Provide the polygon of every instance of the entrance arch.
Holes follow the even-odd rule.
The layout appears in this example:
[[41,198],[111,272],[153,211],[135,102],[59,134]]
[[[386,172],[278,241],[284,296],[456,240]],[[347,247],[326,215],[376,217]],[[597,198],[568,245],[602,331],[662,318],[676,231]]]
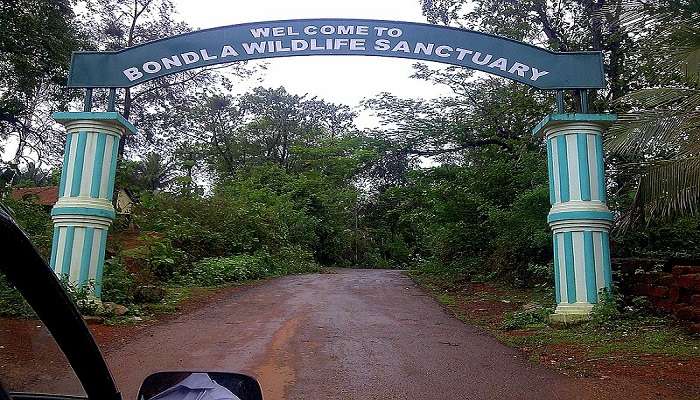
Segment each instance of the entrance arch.
[[578,52],[558,53],[513,40],[480,32],[420,23],[355,19],[308,19],[304,20],[285,20],[232,25],[196,31],[154,41],[114,52],[75,52],[72,58],[68,86],[92,88],[108,87],[127,88],[155,78],[199,67],[232,62],[281,57],[319,55],[355,55],[403,58],[451,64],[490,73],[543,89],[593,89],[605,87],[601,52]]
[[[52,211],[54,232],[50,265],[58,275],[66,275],[74,285],[95,281],[95,296],[100,297],[107,231],[115,215],[111,201],[116,171],[117,149],[122,136],[136,133],[136,128],[114,110],[116,90],[135,86],[156,78],[204,66],[268,58],[319,55],[357,55],[402,58],[443,63],[486,72],[541,89],[557,91],[557,111],[547,116],[533,130],[533,134],[544,136],[547,148],[551,211],[548,220],[553,232],[555,292],[558,305],[552,318],[563,322],[588,317],[600,291],[611,288],[609,233],[612,217],[606,205],[602,139],[603,130],[616,118],[612,114],[587,114],[587,91],[605,87],[601,52],[576,52],[558,53],[510,39],[463,29],[411,22],[353,19],[302,19],[241,24],[196,31],[151,42],[114,52],[75,52],[72,57],[68,86],[86,90],[84,111],[55,113],[54,119],[66,126],[67,136],[58,201]],[[92,112],[92,89],[109,88],[108,112]],[[564,112],[563,90],[579,90],[581,113],[569,114]]]

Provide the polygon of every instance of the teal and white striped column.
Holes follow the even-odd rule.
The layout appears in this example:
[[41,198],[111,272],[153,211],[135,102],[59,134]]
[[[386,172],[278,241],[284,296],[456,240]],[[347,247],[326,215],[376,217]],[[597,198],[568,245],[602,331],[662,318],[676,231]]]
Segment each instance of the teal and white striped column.
[[65,126],[67,135],[57,202],[53,208],[51,213],[54,224],[54,230],[50,266],[59,277],[67,277],[71,284],[81,286],[93,281],[95,296],[99,298],[101,293],[102,276],[108,228],[116,215],[112,204],[118,148],[122,136],[136,133],[135,127],[116,112],[62,112],[53,114],[54,119]]
[[602,289],[610,290],[612,284],[609,245],[609,231],[613,218],[606,204],[606,192],[602,134],[606,127],[617,118],[614,114],[550,114],[532,130],[534,134],[544,134],[547,147],[550,202],[552,206],[547,220],[553,232],[553,239],[556,310],[551,320],[561,322],[569,322],[588,318],[592,308],[598,301]]

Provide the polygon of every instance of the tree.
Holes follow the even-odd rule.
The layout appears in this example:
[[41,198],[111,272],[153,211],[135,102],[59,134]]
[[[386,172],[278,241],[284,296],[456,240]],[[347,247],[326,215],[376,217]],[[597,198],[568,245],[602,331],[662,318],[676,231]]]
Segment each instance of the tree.
[[325,139],[337,137],[351,129],[354,115],[347,106],[339,106],[314,98],[290,94],[282,87],[275,89],[269,89],[258,87],[251,92],[242,96],[241,103],[244,110],[250,115],[254,115],[257,121],[257,136],[263,138],[265,149],[265,158],[285,166],[289,166],[290,148],[294,145],[301,145],[312,146]]
[[35,95],[37,88],[47,84],[60,85],[64,84],[72,51],[78,48],[78,33],[73,23],[74,14],[69,0],[11,0],[0,3],[0,23],[3,27],[3,33],[0,37],[0,122],[16,123],[26,111]]
[[137,161],[133,160],[127,160],[120,164],[120,168],[117,175],[117,182],[119,187],[128,189],[134,192],[140,192],[145,191],[152,192],[166,189],[173,183],[177,176],[178,170],[176,163],[172,160],[164,157],[158,153],[149,153],[142,159]]
[[296,146],[305,147],[317,145],[327,139],[344,137],[353,127],[352,122],[354,115],[347,106],[336,105],[314,98],[290,94],[283,88],[269,89],[260,87],[239,97],[217,92],[193,95],[174,114],[170,122],[180,130],[187,133],[191,143],[202,144],[202,155],[219,177],[230,177],[246,167],[271,162],[287,168],[292,167],[292,148]]
[[22,164],[35,163],[56,163],[60,156],[63,145],[63,135],[59,133],[50,117],[52,111],[64,109],[73,97],[62,87],[65,83],[71,52],[78,49],[81,44],[81,33],[76,27],[70,0],[10,0],[0,3],[0,24],[3,28],[3,33],[0,37],[0,139],[17,147],[8,163],[10,169],[19,170]]
[[18,175],[14,176],[14,185],[21,187],[36,187],[53,185],[57,185],[60,177],[60,172],[58,169],[44,168],[32,162],[28,162],[25,168],[19,171]]
[[[187,71],[152,80],[131,89],[125,89],[119,99],[119,105],[123,116],[138,126],[141,134],[120,141],[119,158],[123,157],[126,147],[132,147],[142,154],[147,151],[173,152],[185,139],[180,132],[170,126],[168,116],[173,109],[189,99],[189,95],[203,87],[218,87],[230,90],[229,77],[246,77],[253,71],[244,63],[231,63],[220,66],[210,67]],[[193,29],[187,24],[176,19],[176,9],[172,0],[88,0],[88,12],[83,17],[86,26],[90,28],[94,48],[100,50],[119,50],[162,38],[189,32]],[[227,75],[215,73],[225,68]],[[104,102],[104,92],[101,98]]]
[[700,91],[698,87],[700,78],[700,4],[692,1],[653,5],[641,3],[627,11],[627,23],[637,25],[641,19],[655,28],[655,33],[645,39],[647,47],[658,55],[653,59],[660,76],[665,77],[665,85],[638,90],[620,99],[632,107],[632,111],[621,116],[620,122],[612,128],[606,141],[607,148],[614,155],[622,159],[622,167],[638,177],[631,182],[637,184],[633,202],[624,222],[629,225],[639,220],[646,221],[696,213],[700,204]]
[[541,152],[541,141],[533,140],[530,130],[549,109],[550,96],[523,85],[498,78],[474,79],[471,71],[449,68],[442,71],[432,70],[424,66],[417,66],[415,77],[450,86],[457,96],[437,100],[401,99],[386,93],[363,102],[364,106],[381,118],[383,128],[369,134],[383,145],[384,156],[371,173],[379,188],[404,183],[406,175],[411,169],[429,159],[433,162],[469,165],[471,154],[492,147],[502,152],[516,156],[521,146],[536,152]]
[[[630,2],[623,0],[561,0],[555,1],[537,0],[515,1],[489,0],[420,0],[424,14],[430,22],[458,26],[507,37],[545,47],[555,51],[600,50],[605,53],[604,69],[609,87],[600,95],[595,92],[590,96],[593,108],[600,111],[610,110],[611,101],[655,79],[655,71],[639,51],[638,42],[624,23],[625,6]],[[639,26],[638,31],[645,29]]]

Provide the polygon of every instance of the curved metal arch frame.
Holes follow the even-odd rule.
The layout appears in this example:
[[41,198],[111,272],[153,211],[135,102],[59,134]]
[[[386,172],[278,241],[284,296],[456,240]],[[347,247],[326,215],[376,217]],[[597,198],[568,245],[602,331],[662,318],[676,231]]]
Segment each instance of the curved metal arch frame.
[[[153,41],[117,51],[105,52],[75,52],[72,59],[68,86],[84,88],[127,88],[167,75],[205,66],[249,60],[296,56],[325,55],[356,55],[389,57],[438,62],[482,71],[526,84],[541,89],[597,89],[605,86],[601,52],[589,51],[559,53],[504,37],[452,27],[421,23],[381,20],[324,18],[316,19],[277,20],[230,25],[190,32]],[[294,51],[287,50],[292,40],[320,39],[363,39],[376,46],[359,51],[348,48]],[[377,50],[377,41],[383,39],[391,42],[390,47],[402,39],[414,46],[418,42],[448,47],[454,53],[461,49],[459,56],[420,52],[416,49],[408,51]],[[346,34],[310,35],[305,33],[304,26],[362,26],[368,28],[366,35]],[[286,34],[261,38],[251,34],[255,28],[271,29],[276,27],[290,29],[295,35]],[[247,41],[253,43],[269,42],[272,51],[250,52],[240,46]],[[131,79],[126,73],[127,69],[143,67],[147,63],[158,71],[151,73],[140,71],[142,77]],[[399,36],[383,36],[375,29],[393,27],[402,30]],[[158,67],[160,60],[174,57],[181,65]],[[238,53],[230,58],[224,57],[220,50],[225,45],[229,45]],[[188,52],[196,61],[185,63],[179,57]],[[505,60],[506,65],[490,61],[482,64],[487,54],[490,60]],[[545,71],[549,74],[535,77],[534,70]],[[534,74],[529,78],[515,65]],[[485,57],[481,61],[475,54]]]

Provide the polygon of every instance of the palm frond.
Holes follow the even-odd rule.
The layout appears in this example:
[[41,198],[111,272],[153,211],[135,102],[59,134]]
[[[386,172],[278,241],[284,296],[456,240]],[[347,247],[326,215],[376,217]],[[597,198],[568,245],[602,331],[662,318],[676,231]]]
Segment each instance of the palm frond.
[[660,88],[654,88],[640,89],[625,96],[618,101],[628,103],[643,108],[672,107],[683,109],[690,109],[700,106],[700,90],[692,88],[680,87],[664,87]]
[[686,81],[698,84],[700,76],[700,15],[696,14],[685,20],[677,21],[667,38],[661,38],[660,43],[669,45],[669,51],[666,57],[661,57],[661,65],[669,67],[675,66],[680,67],[681,72],[685,75]]
[[605,139],[606,148],[612,155],[648,157],[657,157],[661,154],[673,154],[677,156],[683,156],[700,152],[700,111],[668,110],[646,110],[644,111],[627,113],[620,116],[618,122],[610,128]]
[[641,219],[647,221],[668,219],[680,215],[697,214],[700,203],[700,156],[681,159],[669,160],[654,163],[641,175],[638,189],[631,208],[632,212],[627,213],[618,223],[618,228],[623,230],[635,225]]

